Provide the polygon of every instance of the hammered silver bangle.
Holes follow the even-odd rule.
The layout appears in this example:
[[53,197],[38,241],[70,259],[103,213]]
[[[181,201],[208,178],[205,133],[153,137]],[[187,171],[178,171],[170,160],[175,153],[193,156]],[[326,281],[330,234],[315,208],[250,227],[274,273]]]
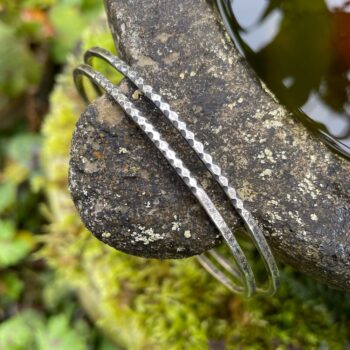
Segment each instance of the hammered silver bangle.
[[[244,222],[248,232],[263,259],[269,275],[269,287],[265,289],[258,288],[258,292],[269,294],[275,293],[279,285],[279,274],[277,265],[269,246],[262,232],[249,211],[244,208],[243,202],[238,195],[235,189],[229,183],[228,179],[223,173],[221,169],[213,160],[210,154],[206,152],[204,146],[188,128],[186,124],[182,121],[177,113],[171,109],[170,105],[165,101],[163,97],[159,94],[149,85],[145,81],[137,72],[133,70],[123,61],[105,49],[94,47],[86,52],[84,58],[86,63],[91,64],[92,59],[95,57],[102,59],[128,78],[143,94],[155,104],[166,118],[177,130],[183,137],[208,169],[221,187]],[[198,258],[203,266],[219,279],[230,288],[227,281],[224,283],[222,273],[203,255]],[[209,254],[228,272],[232,275],[234,274],[228,261],[216,252]]]
[[178,157],[176,153],[162,137],[160,133],[155,128],[123,93],[105,77],[100,73],[88,65],[81,65],[74,70],[74,78],[75,84],[79,92],[85,101],[87,101],[87,96],[81,79],[84,75],[91,80],[95,86],[101,87],[125,112],[137,125],[145,134],[165,157],[197,199],[219,231],[230,248],[238,268],[239,274],[234,275],[236,283],[231,279],[229,282],[230,288],[235,292],[240,294],[244,293],[249,296],[253,294],[256,290],[255,279],[253,273],[245,255],[235,238],[232,232],[219,212],[205,191],[198,183],[189,170]]

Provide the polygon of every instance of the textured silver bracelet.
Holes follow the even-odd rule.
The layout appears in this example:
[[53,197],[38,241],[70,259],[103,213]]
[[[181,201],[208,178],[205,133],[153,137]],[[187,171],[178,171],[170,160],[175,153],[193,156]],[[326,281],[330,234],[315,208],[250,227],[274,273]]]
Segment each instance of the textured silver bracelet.
[[152,142],[168,161],[197,199],[219,231],[228,245],[232,253],[238,269],[239,273],[234,272],[233,278],[229,279],[222,274],[222,282],[235,292],[240,294],[244,293],[249,296],[256,292],[256,287],[254,275],[244,253],[235,238],[231,230],[203,188],[198,183],[189,170],[178,157],[173,149],[169,145],[161,136],[161,135],[124,94],[103,75],[88,65],[81,65],[74,70],[74,80],[78,91],[85,101],[88,101],[87,96],[82,81],[83,76],[87,76],[94,85],[102,88],[125,112],[138,126]]
[[[269,287],[264,289],[258,288],[259,293],[274,294],[279,286],[279,271],[273,255],[263,233],[260,229],[249,211],[244,208],[244,205],[233,186],[230,185],[227,177],[223,174],[222,170],[213,160],[211,155],[206,152],[203,144],[198,140],[193,132],[189,130],[185,122],[182,121],[177,113],[171,109],[170,105],[165,101],[163,97],[159,94],[149,85],[145,81],[140,75],[119,58],[103,48],[94,47],[86,52],[84,58],[86,63],[91,64],[92,59],[95,57],[102,59],[128,78],[140,91],[156,105],[169,122],[172,124],[183,137],[201,160],[216,180],[230,200],[233,206],[244,222],[248,232],[263,259],[269,275]],[[232,289],[227,282],[223,282],[223,274],[212,264],[208,258],[202,255],[199,259],[203,266],[228,287]],[[233,270],[229,268],[230,264],[219,253],[210,254],[212,258],[228,272],[234,276]]]

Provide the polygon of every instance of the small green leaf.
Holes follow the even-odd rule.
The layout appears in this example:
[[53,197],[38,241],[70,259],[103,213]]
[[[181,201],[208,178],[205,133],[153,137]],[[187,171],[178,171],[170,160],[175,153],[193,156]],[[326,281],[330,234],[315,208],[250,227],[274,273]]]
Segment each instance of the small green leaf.
[[33,248],[35,241],[31,233],[26,231],[20,231],[16,232],[15,226],[13,222],[8,220],[0,220],[0,243],[1,247],[0,252],[0,267],[5,267],[14,265],[24,258]]
[[40,76],[39,65],[26,45],[26,43],[17,36],[15,31],[12,27],[0,22],[0,64],[1,68],[0,81],[0,94],[12,97],[18,96],[26,90],[29,86],[37,83]]
[[100,346],[99,344],[98,350],[117,350],[120,348],[118,348],[113,344],[106,339],[103,339],[101,342]]
[[[10,182],[6,182],[0,185],[0,213],[4,212],[6,210],[15,204],[16,200],[16,185]],[[1,236],[1,231],[0,234]]]
[[19,297],[23,290],[24,286],[24,284],[22,280],[18,277],[16,273],[9,271],[7,271],[1,276],[0,281],[0,299],[1,303],[5,303],[10,301],[14,301],[18,300]]
[[87,346],[86,338],[83,333],[78,331],[76,327],[71,327],[69,317],[67,314],[60,314],[49,319],[46,329],[38,333],[37,334],[37,350],[49,350],[53,349],[58,350],[65,350],[69,349],[80,350],[85,350]]
[[79,39],[81,35],[83,29],[86,24],[86,20],[77,7],[66,4],[57,5],[51,9],[49,14],[50,20],[55,30],[55,36],[53,40],[53,56],[56,62],[64,62],[68,53],[70,52]]
[[15,223],[9,220],[0,220],[0,241],[10,240],[14,237],[15,233]]
[[13,242],[1,242],[0,259],[0,266],[5,267],[14,265],[24,258],[29,252],[30,250],[30,246],[24,241],[15,241]]
[[37,159],[40,151],[41,145],[41,138],[38,134],[22,133],[12,138],[8,145],[6,149],[7,156],[13,160],[18,162],[29,170],[36,169],[38,160]]
[[20,350],[33,349],[33,343],[35,334],[39,329],[43,327],[43,323],[40,315],[36,312],[31,310],[27,310],[15,316],[4,322],[0,326],[0,349],[16,350]]

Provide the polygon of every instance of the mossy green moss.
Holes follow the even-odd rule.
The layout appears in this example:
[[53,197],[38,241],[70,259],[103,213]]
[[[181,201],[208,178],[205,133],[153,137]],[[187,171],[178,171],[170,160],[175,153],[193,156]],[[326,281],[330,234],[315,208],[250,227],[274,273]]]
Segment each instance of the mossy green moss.
[[[277,296],[270,298],[261,297],[247,299],[235,296],[214,280],[199,266],[195,259],[172,261],[147,260],[126,255],[105,246],[84,229],[76,213],[67,189],[69,145],[75,122],[84,108],[74,89],[71,75],[73,67],[83,61],[80,54],[69,58],[65,73],[60,76],[51,98],[51,112],[46,120],[42,131],[44,138],[42,162],[46,172],[46,191],[49,202],[51,224],[41,253],[56,271],[59,279],[75,290],[88,313],[98,326],[118,344],[127,349],[204,349],[225,343],[227,349],[345,349],[349,324],[350,299],[346,295],[333,291],[302,276],[287,268],[282,268],[282,287]],[[113,43],[105,26],[97,25],[83,35],[84,48],[97,45],[112,49]]]

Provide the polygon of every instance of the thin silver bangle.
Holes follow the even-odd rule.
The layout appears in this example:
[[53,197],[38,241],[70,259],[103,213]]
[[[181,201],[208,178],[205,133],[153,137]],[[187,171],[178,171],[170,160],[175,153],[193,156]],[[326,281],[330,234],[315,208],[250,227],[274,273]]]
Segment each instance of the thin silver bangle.
[[197,199],[219,231],[230,248],[237,266],[240,273],[240,279],[236,278],[241,284],[234,283],[232,278],[230,281],[230,287],[234,292],[242,294],[244,293],[249,296],[255,292],[256,288],[255,279],[250,266],[244,254],[232,232],[219,212],[205,191],[198,183],[189,170],[178,157],[176,153],[162,137],[161,135],[147,119],[140,112],[126,96],[121,91],[99,72],[94,70],[90,65],[80,65],[73,71],[75,85],[80,94],[85,101],[88,101],[82,80],[83,76],[88,77],[93,84],[100,87],[118,103],[125,112],[139,127],[165,157]]
[[[139,74],[119,58],[103,48],[94,47],[85,52],[84,59],[86,63],[91,64],[93,58],[96,57],[105,61],[118,71],[124,75],[148,98],[155,104],[166,118],[177,130],[183,137],[208,169],[230,200],[232,205],[244,222],[248,233],[262,257],[269,275],[269,285],[266,289],[258,288],[258,292],[271,295],[275,293],[279,286],[279,271],[274,257],[261,229],[258,226],[250,212],[244,208],[244,204],[237,192],[230,184],[227,177],[223,173],[222,169],[214,162],[211,155],[206,152],[203,143],[198,140],[193,132],[189,130],[185,122],[183,122],[177,113],[171,109],[170,105],[165,101],[163,97],[159,94],[149,85],[145,81]],[[224,258],[218,254],[212,256],[223,268],[225,264],[229,264]],[[216,271],[212,270],[211,273],[220,279]],[[207,262],[200,261],[209,270]]]

